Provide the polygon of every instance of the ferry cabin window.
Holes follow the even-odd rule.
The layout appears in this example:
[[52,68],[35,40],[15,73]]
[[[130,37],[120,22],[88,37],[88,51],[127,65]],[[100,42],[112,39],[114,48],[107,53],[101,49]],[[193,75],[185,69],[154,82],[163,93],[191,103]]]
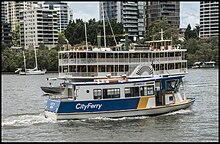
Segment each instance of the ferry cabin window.
[[151,86],[144,86],[140,87],[141,96],[145,96],[154,95],[154,86],[153,85]]
[[138,97],[139,95],[139,87],[127,87],[123,90],[126,90],[124,91],[125,93],[125,97]]
[[120,89],[118,88],[112,88],[110,89],[103,89],[103,99],[114,98],[120,98]]
[[154,86],[147,86],[147,95],[153,95],[154,93]]
[[159,81],[156,81],[155,84],[155,91],[160,91],[161,89],[161,83],[163,82]]
[[169,97],[169,101],[173,101],[174,99],[173,98],[175,97],[171,96]]
[[94,89],[93,92],[94,99],[102,99],[102,90],[100,89]]
[[175,91],[176,84],[177,80],[170,80],[166,81],[166,93],[173,93],[171,92]]

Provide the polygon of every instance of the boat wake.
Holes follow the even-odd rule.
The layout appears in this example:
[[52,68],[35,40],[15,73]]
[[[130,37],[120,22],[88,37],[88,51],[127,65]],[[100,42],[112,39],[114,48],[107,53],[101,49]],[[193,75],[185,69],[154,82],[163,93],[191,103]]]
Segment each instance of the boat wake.
[[[143,119],[147,119],[151,117],[149,116],[136,116],[134,117],[127,117],[115,118],[99,117],[85,119],[79,120],[82,121],[119,121],[130,120]],[[182,115],[187,114],[193,113],[193,111],[189,109],[181,109],[181,110],[173,112],[167,113],[168,114],[158,115],[160,116],[164,116],[171,115],[184,114]]]
[[182,114],[188,114],[193,113],[193,111],[189,109],[183,109],[176,111],[172,112],[162,115],[163,116],[171,115]]
[[125,117],[115,118],[101,117],[90,118],[86,119],[82,119],[81,121],[120,121],[129,120],[142,119],[146,119],[150,117],[148,116],[138,116],[134,117]]
[[33,125],[37,124],[46,123],[55,123],[56,121],[51,119],[45,118],[43,113],[39,113],[41,114],[26,114],[10,116],[7,117],[2,119],[2,124],[3,128],[5,126],[11,126],[20,127]]
[[[41,114],[26,114],[9,116],[5,118],[3,118],[2,123],[2,127],[10,126],[15,127],[24,127],[32,125],[42,124],[47,123],[63,123],[68,122],[68,120],[64,120],[58,121],[52,119],[46,118],[45,118],[43,113],[39,113]],[[78,121],[84,122],[93,121],[99,121],[97,122],[104,121],[123,121],[130,120],[147,119],[151,117],[147,116],[136,116],[134,117],[126,117],[116,118],[98,117],[85,119],[77,120]],[[193,112],[193,111],[188,109],[186,110],[181,110],[165,114],[160,116],[174,115],[179,114],[188,114]]]

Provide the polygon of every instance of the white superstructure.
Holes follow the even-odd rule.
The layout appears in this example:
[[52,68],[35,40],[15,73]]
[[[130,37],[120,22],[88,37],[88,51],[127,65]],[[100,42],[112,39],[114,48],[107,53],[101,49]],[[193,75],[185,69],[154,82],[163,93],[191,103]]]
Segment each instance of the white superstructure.
[[[158,40],[156,41],[150,41],[146,42],[148,46],[133,45],[133,48],[126,50],[123,46],[120,50],[113,48],[91,48],[87,50],[78,48],[58,52],[59,62],[59,78],[64,79],[69,79],[73,81],[92,80],[99,78],[103,78],[109,74],[113,77],[119,77],[126,74],[129,78],[130,73],[141,63],[150,64],[154,67],[155,74],[170,75],[187,74],[187,61],[185,55],[186,49],[181,49],[180,46],[172,46],[172,40]],[[148,73],[139,73],[139,76],[145,76],[150,74],[152,72],[148,71]]]

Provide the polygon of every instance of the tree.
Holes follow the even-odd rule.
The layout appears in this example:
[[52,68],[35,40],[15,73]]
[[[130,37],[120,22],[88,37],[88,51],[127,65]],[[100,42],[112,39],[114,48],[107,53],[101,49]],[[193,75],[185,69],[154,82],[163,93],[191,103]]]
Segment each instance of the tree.
[[48,70],[53,71],[58,71],[58,51],[54,49],[50,49],[52,50],[49,50],[48,57],[48,64],[49,64],[47,68]]
[[6,48],[6,47],[2,41],[1,43],[1,52],[3,52]]
[[1,54],[2,58],[2,71],[15,71],[18,66],[17,63],[17,56],[10,48],[6,48]]
[[86,23],[87,31],[87,37],[88,43],[89,41],[92,45],[96,45],[97,43],[97,39],[98,27],[98,23],[94,20],[96,19],[91,19],[87,22],[89,23]]
[[12,31],[12,45],[15,46],[20,46],[20,24],[18,23],[16,23],[15,30]]
[[189,23],[185,32],[185,39],[188,40],[192,38],[194,38],[198,39],[199,37],[200,26],[197,25],[192,31],[191,28],[190,24]]
[[[64,32],[65,36],[68,40],[71,45],[74,45],[79,44],[84,41],[86,40],[85,37],[85,23],[81,20],[83,19],[76,19],[76,21],[73,21],[69,23],[65,31]],[[90,19],[87,23],[86,21],[87,35],[87,39],[89,44],[90,42],[93,46],[94,45],[97,43],[97,36],[98,32],[101,32],[102,36],[104,35],[103,29],[102,25],[103,27],[102,21],[100,21],[96,22],[95,19]],[[122,23],[118,23],[115,21],[110,21],[111,26],[115,35],[118,34],[123,34],[123,27]],[[111,46],[115,45],[115,43],[112,36],[107,38],[107,45]],[[109,23],[106,23],[106,35],[112,35],[112,34]],[[119,39],[121,38],[117,37],[117,41],[119,41]],[[103,37],[102,39],[102,44],[103,42]]]
[[[114,46],[116,45],[114,40],[113,33],[114,33],[116,41],[117,42],[119,42],[121,38],[124,38],[123,34],[126,33],[123,30],[123,24],[115,21],[116,20],[110,20],[109,23],[107,21],[105,26],[106,32],[106,37],[107,45],[110,46]],[[99,21],[98,24],[99,22],[99,30],[101,33],[102,37],[101,41],[103,42],[101,43],[104,43],[104,39],[103,35],[104,37],[103,25],[103,21]],[[113,32],[112,34],[111,28],[112,27]]]
[[188,61],[188,65],[193,65],[194,62],[199,61],[203,61],[201,62],[208,61],[215,61],[217,65],[218,63],[218,48],[219,50],[218,43],[218,37],[210,37],[210,38],[206,40],[196,39],[191,37],[186,41],[184,43],[183,48],[186,49],[187,49],[186,57]]
[[190,37],[191,33],[191,27],[189,23],[184,34],[185,35],[185,39],[188,40],[189,40],[191,36]]
[[164,33],[163,34],[163,39],[171,39],[171,35],[173,40],[176,44],[178,40],[178,33],[179,35],[178,28],[174,26],[171,26],[168,22],[167,18],[163,18],[162,20],[157,20],[151,23],[148,27],[146,31],[146,35],[144,39],[147,40],[160,40],[161,38],[161,29],[162,29]]
[[65,39],[66,39],[65,34],[63,29],[61,32],[58,32],[58,45],[61,46],[62,46],[62,45],[67,43]]
[[165,18],[161,20],[156,20],[149,25],[146,31],[146,40],[154,40],[152,39],[156,40],[160,39],[160,35],[159,33],[161,30],[162,28],[164,32],[167,28],[167,26],[166,26],[168,23],[166,18]]
[[200,27],[199,25],[196,25],[194,31],[196,35],[197,39],[198,37],[199,39]]
[[65,37],[68,39],[69,43],[69,44],[73,45],[81,43],[84,39],[85,41],[85,36],[84,21],[83,23],[82,19],[76,19],[76,22],[74,21],[70,23],[69,24],[64,32],[65,33]]

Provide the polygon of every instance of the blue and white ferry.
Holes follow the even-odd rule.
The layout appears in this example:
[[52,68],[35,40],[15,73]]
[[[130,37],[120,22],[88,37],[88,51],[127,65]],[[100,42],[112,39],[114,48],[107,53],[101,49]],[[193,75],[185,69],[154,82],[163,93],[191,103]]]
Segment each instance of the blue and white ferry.
[[60,97],[50,97],[47,102],[45,109],[45,117],[46,117],[58,120],[79,119],[102,117],[118,118],[119,117],[146,116],[157,115],[188,108],[194,103],[195,99],[187,97],[184,92],[183,79],[184,75],[153,75],[143,78],[129,79],[125,76],[120,78],[113,78],[109,77],[105,79],[97,79],[92,82],[73,82],[71,81],[63,83],[65,84],[64,96]]

